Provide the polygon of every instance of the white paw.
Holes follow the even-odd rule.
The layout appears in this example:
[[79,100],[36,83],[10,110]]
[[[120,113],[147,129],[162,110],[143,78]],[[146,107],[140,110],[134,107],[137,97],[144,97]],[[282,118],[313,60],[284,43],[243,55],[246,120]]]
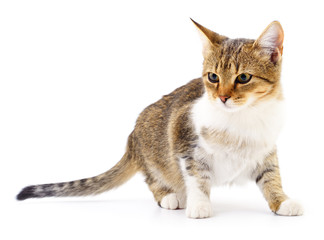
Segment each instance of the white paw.
[[281,204],[278,211],[275,213],[282,216],[298,216],[303,215],[303,209],[301,205],[297,202],[293,200],[289,199],[288,199],[281,203]]
[[169,194],[163,197],[160,204],[162,208],[170,209],[172,210],[177,209],[179,204],[178,201],[177,197],[175,193],[170,193],[172,194]]
[[212,207],[210,202],[208,201],[198,201],[187,206],[186,213],[187,217],[192,218],[207,218],[211,216],[212,214]]

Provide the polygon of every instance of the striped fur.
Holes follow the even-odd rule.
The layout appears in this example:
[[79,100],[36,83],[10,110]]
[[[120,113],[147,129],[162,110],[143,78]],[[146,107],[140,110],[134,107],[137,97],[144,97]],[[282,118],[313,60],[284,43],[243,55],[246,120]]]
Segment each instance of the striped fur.
[[130,135],[128,142],[127,150],[122,159],[111,169],[104,173],[94,177],[67,182],[48,184],[28,186],[23,189],[17,196],[17,200],[24,200],[30,198],[58,197],[79,196],[96,195],[117,187],[124,183],[136,173],[138,169],[133,159],[132,135]]

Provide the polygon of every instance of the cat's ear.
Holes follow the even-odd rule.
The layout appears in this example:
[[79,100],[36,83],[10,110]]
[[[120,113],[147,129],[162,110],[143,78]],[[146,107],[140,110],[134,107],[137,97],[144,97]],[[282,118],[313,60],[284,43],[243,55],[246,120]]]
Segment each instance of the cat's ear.
[[203,44],[203,53],[204,55],[212,49],[219,46],[223,40],[227,39],[227,37],[220,35],[204,27],[190,18],[191,20],[197,28],[201,39]]
[[283,51],[283,47],[284,33],[283,29],[281,25],[278,21],[275,21],[270,24],[267,27],[262,33],[256,41],[254,42],[253,47],[258,48],[262,50],[266,53],[270,55],[271,59],[272,62],[275,63],[279,61],[282,55]]

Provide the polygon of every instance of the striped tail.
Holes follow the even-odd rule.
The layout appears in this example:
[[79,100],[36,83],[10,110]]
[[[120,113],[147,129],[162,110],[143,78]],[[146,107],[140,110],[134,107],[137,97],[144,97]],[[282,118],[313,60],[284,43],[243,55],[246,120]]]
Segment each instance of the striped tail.
[[96,195],[117,187],[121,185],[131,178],[138,170],[138,169],[134,160],[132,157],[132,152],[128,144],[127,150],[122,159],[112,168],[106,172],[95,177],[89,178],[68,182],[28,186],[23,189],[17,196],[17,200],[24,200],[30,198],[59,197],[78,196]]

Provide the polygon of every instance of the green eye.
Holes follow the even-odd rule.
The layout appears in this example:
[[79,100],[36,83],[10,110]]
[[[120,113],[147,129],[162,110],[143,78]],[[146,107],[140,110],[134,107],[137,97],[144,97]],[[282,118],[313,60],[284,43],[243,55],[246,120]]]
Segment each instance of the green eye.
[[209,72],[211,73],[208,73],[208,79],[211,83],[215,83],[219,82],[219,78],[217,74],[213,73]]
[[242,84],[248,83],[251,79],[252,77],[252,75],[246,73],[242,73],[244,74],[239,74],[241,75],[237,76],[236,81]]

